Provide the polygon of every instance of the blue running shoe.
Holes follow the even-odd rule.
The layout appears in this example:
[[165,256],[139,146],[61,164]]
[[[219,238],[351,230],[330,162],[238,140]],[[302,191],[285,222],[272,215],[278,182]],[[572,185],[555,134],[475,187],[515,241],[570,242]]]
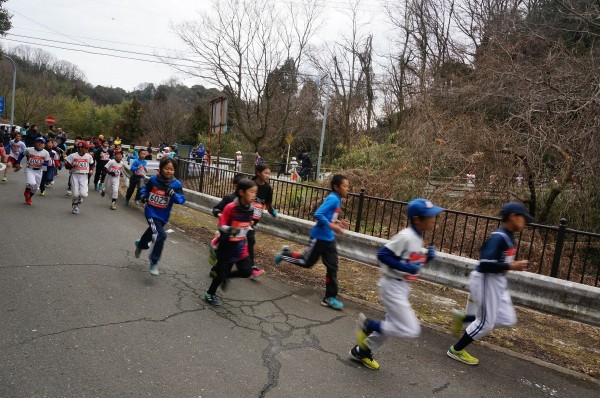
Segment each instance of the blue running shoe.
[[342,310],[344,306],[342,302],[338,300],[334,297],[328,297],[330,298],[325,298],[321,303],[322,307],[323,306],[329,307],[336,310]]

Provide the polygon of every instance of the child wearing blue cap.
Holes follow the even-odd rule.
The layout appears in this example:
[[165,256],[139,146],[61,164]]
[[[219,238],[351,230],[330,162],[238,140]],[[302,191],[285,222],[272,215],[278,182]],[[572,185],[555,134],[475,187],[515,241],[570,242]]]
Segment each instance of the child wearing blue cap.
[[458,311],[454,311],[454,333],[458,335],[462,330],[463,324],[471,322],[458,342],[448,348],[447,355],[451,358],[469,365],[477,365],[480,361],[468,353],[465,348],[475,340],[479,340],[489,333],[496,327],[510,327],[516,323],[516,314],[508,291],[506,275],[506,271],[525,271],[528,265],[528,260],[515,261],[516,251],[513,233],[521,232],[525,225],[534,221],[522,204],[515,202],[509,202],[502,207],[501,214],[502,219],[501,226],[491,234],[481,248],[479,265],[469,276],[469,287],[470,291],[466,314]]
[[382,276],[379,283],[381,301],[386,309],[385,319],[381,321],[366,318],[361,312],[358,318],[357,343],[350,352],[351,356],[368,368],[375,370],[379,369],[379,365],[373,357],[372,351],[378,348],[390,337],[417,338],[420,333],[420,324],[408,299],[411,288],[410,283],[418,280],[421,267],[434,259],[436,252],[434,246],[429,246],[425,252],[423,248],[423,233],[434,228],[436,215],[445,210],[440,207],[435,206],[428,200],[420,198],[412,201],[408,204],[407,211],[410,226],[397,234],[385,245],[378,251],[378,259],[381,264]]

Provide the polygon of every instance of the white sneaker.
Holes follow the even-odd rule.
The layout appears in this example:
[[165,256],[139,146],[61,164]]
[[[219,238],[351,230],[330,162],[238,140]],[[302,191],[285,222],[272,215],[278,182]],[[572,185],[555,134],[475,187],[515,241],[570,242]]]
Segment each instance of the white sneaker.
[[158,264],[150,264],[149,269],[150,274],[154,276],[158,276],[159,275]]
[[71,190],[67,190],[66,193],[67,196],[71,196],[72,194]]
[[75,207],[74,209],[73,207],[72,213],[75,214],[79,214],[80,210],[79,211],[79,207]]

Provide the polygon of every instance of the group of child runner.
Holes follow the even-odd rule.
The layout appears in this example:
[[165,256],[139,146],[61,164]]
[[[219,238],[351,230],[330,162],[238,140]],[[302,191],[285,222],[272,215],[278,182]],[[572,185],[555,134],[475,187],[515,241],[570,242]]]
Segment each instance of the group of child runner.
[[[20,133],[15,133],[14,137],[7,146],[8,154],[2,182],[6,182],[8,178],[7,173],[11,167],[16,172],[20,171],[22,159],[26,159],[26,185],[24,193],[26,205],[33,205],[32,197],[39,191],[41,196],[45,196],[46,188],[54,183],[54,179],[60,169],[64,166],[69,172],[67,195],[72,197],[72,214],[79,214],[79,207],[88,194],[88,186],[95,168],[96,174],[94,182],[96,190],[100,191],[103,198],[107,191],[111,198],[110,208],[115,210],[119,192],[120,178],[123,174],[122,151],[118,148],[110,149],[106,140],[102,141],[98,149],[90,153],[91,149],[87,142],[80,137],[76,137],[73,147],[66,151],[67,157],[63,159],[64,149],[57,145],[57,140],[52,137],[37,137],[34,142],[34,146],[27,148]],[[146,173],[145,161],[138,162],[139,167],[128,191],[130,196]],[[127,198],[125,205],[129,204]]]
[[[351,357],[370,369],[379,369],[379,365],[372,353],[381,347],[389,337],[414,338],[420,336],[420,324],[409,301],[411,284],[419,280],[421,269],[437,257],[434,246],[424,247],[424,234],[434,228],[437,215],[445,210],[420,197],[411,201],[406,208],[409,226],[395,235],[377,253],[382,275],[378,283],[381,302],[386,312],[383,320],[371,319],[360,313],[357,322],[356,343],[350,351]],[[533,219],[522,204],[510,201],[501,208],[501,226],[491,234],[481,247],[479,265],[470,275],[468,304],[465,311],[453,311],[453,332],[461,338],[447,349],[447,356],[469,365],[476,365],[479,361],[465,350],[468,345],[490,333],[496,327],[507,327],[516,324],[516,316],[507,287],[506,272],[526,270],[527,260],[516,261],[515,233],[519,233]],[[233,192],[225,196],[213,209],[213,215],[218,218],[216,235],[211,245],[215,262],[210,272],[212,281],[203,299],[214,307],[224,304],[216,292],[219,287],[225,289],[230,278],[245,278],[261,276],[265,271],[256,267],[254,257],[255,231],[265,209],[275,218],[277,214],[272,202],[273,192],[269,182],[271,170],[266,163],[256,164],[255,175],[250,179],[238,173],[233,180]],[[167,236],[164,229],[174,204],[184,204],[183,184],[175,178],[177,162],[169,157],[161,159],[158,173],[143,184],[146,173],[145,151],[141,150],[138,157],[131,166],[132,175],[125,200],[127,205],[137,187],[135,203],[145,203],[144,213],[149,227],[135,243],[135,257],[139,258],[142,250],[149,250],[149,273],[159,276],[159,263]],[[350,193],[349,180],[342,175],[334,175],[331,181],[331,192],[314,213],[315,225],[310,232],[308,248],[302,254],[285,246],[274,258],[275,266],[285,262],[309,269],[321,259],[326,268],[325,293],[321,305],[342,311],[344,305],[338,298],[338,257],[335,236],[343,233],[350,223],[341,217],[342,200]],[[119,179],[122,174],[122,155],[119,150],[106,157],[106,146],[94,157],[90,155],[86,141],[76,140],[75,151],[66,158],[65,165],[70,171],[73,213],[78,214],[81,202],[88,194],[89,179],[93,172],[95,163],[104,169],[105,176],[96,174],[95,187],[111,195],[113,210],[117,199]],[[25,148],[19,133],[9,144],[8,162],[17,172],[23,157],[27,159],[25,199],[28,205],[40,185],[49,181],[60,164],[52,142],[37,137],[33,148]]]

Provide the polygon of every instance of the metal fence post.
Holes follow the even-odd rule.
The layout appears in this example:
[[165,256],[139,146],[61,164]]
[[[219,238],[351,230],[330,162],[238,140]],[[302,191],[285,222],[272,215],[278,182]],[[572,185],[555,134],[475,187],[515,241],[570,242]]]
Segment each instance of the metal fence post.
[[564,218],[560,219],[560,224],[558,230],[556,243],[550,275],[550,276],[555,278],[558,276],[558,272],[561,260],[561,259],[566,231],[567,220]]
[[364,202],[365,190],[366,189],[362,188],[361,189],[359,197],[359,201],[357,211],[357,215],[355,228],[355,232],[359,232],[361,224],[362,215]]
[[203,161],[201,164],[201,170],[199,181],[199,188],[198,190],[201,194],[203,191],[204,173],[205,168],[205,164]]

